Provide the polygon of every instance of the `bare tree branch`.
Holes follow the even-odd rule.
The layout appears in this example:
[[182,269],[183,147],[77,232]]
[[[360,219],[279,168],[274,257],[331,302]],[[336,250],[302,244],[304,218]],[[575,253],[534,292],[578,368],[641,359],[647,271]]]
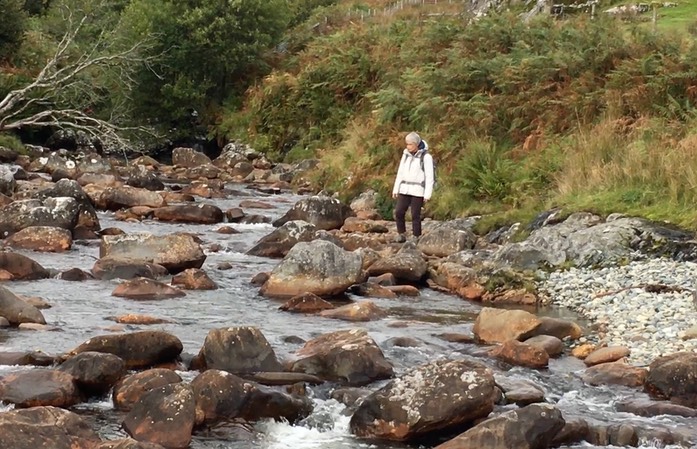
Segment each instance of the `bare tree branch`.
[[[132,75],[134,69],[150,63],[155,58],[146,54],[150,42],[140,41],[121,49],[116,49],[102,33],[86,51],[76,54],[78,47],[76,41],[89,16],[85,15],[77,21],[70,10],[65,10],[68,29],[58,43],[52,56],[32,81],[24,86],[9,92],[0,102],[0,131],[45,126],[80,130],[100,139],[104,145],[122,149],[129,144],[123,136],[125,132],[146,132],[154,137],[155,132],[142,127],[124,127],[119,124],[117,110],[112,110],[108,120],[90,116],[89,104],[97,101],[108,92],[101,92],[91,83],[88,74],[94,75],[97,70],[111,73],[119,86],[126,91],[134,82]],[[84,111],[78,106],[82,100],[85,105]]]
[[72,109],[66,109],[58,110],[48,109],[25,118],[4,125],[2,130],[14,130],[19,128],[32,126],[37,127],[45,127],[70,128],[84,132],[90,136],[98,139],[104,144],[119,149],[129,146],[129,141],[122,136],[126,132],[151,133],[151,130],[144,127],[123,127],[115,125],[113,123],[90,116],[78,110]]

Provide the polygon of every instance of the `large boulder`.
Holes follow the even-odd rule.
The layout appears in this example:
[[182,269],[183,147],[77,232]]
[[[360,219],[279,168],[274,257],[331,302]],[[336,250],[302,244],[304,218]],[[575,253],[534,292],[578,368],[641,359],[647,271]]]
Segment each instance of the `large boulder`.
[[274,269],[260,290],[262,294],[270,297],[289,298],[308,292],[321,296],[332,296],[341,294],[352,285],[360,282],[362,270],[362,257],[358,254],[346,251],[326,240],[316,240],[308,243],[303,242],[297,243]]
[[355,329],[332,332],[309,341],[295,354],[298,359],[291,364],[290,369],[294,372],[300,372],[317,376],[323,379],[353,386],[365,385],[377,380],[390,378],[393,374],[393,368],[373,339],[363,329]]
[[24,249],[43,252],[61,252],[69,250],[72,246],[73,240],[71,232],[66,229],[56,227],[40,226],[30,226],[19,231],[13,234],[6,239],[6,243],[10,246],[14,248]]
[[61,179],[52,186],[48,188],[40,190],[34,197],[42,201],[48,198],[54,198],[69,197],[74,198],[78,205],[78,221],[77,225],[95,231],[100,229],[100,223],[95,209],[90,198],[85,192],[77,181],[68,179]]
[[94,449],[101,441],[99,435],[92,429],[88,423],[75,413],[52,406],[7,411],[0,413],[0,446],[4,449],[36,449],[40,448],[63,449]]
[[209,369],[196,376],[191,382],[191,386],[194,392],[196,405],[196,425],[209,424],[232,419],[239,416],[245,403],[245,380],[229,372],[215,369]]
[[166,206],[154,209],[153,214],[156,219],[165,222],[175,222],[204,224],[213,224],[222,222],[224,219],[223,211],[217,206],[209,204],[182,204],[176,205]]
[[55,151],[45,155],[33,159],[29,165],[28,170],[32,172],[43,172],[48,174],[52,174],[57,172],[66,174],[70,177],[75,177],[77,174],[76,162],[64,151]]
[[419,439],[460,428],[486,416],[494,409],[495,383],[492,371],[483,365],[476,362],[465,360],[440,360],[414,368],[399,378],[391,381],[384,387],[367,397],[353,414],[350,423],[351,431],[358,436],[386,440],[407,441]]
[[165,185],[156,174],[149,170],[145,166],[137,165],[130,168],[129,176],[126,181],[126,184],[132,187],[149,190],[150,191],[160,191],[165,189]]
[[112,175],[116,173],[109,159],[103,157],[96,153],[91,153],[77,162],[77,169],[80,174]]
[[197,151],[191,148],[179,147],[172,150],[172,164],[181,167],[192,168],[204,165],[212,163],[211,162],[210,158],[203,153]]
[[17,326],[23,323],[31,323],[46,324],[45,319],[40,310],[21,299],[12,292],[4,287],[0,286],[0,316],[4,317],[12,326]]
[[428,273],[428,279],[436,284],[462,296],[466,296],[468,287],[476,283],[477,278],[475,270],[457,263],[442,260],[435,263],[429,264]]
[[31,226],[46,226],[63,228],[72,231],[78,223],[80,209],[78,202],[72,197],[53,197],[42,200],[33,199],[16,201],[0,208],[0,236],[5,237]]
[[35,280],[48,278],[50,274],[48,270],[32,259],[19,253],[3,251],[0,251],[0,269],[11,274],[13,280]]
[[514,340],[508,340],[491,350],[489,354],[494,357],[507,363],[514,365],[522,366],[539,369],[548,367],[549,355],[545,350],[539,347]]
[[128,369],[143,368],[162,363],[174,362],[183,350],[182,342],[175,336],[163,331],[140,331],[123,334],[113,334],[98,336],[88,340],[69,352],[66,358],[85,352],[93,351],[113,354],[123,359]]
[[294,423],[299,420],[307,417],[313,410],[312,402],[309,398],[290,394],[270,387],[248,382],[245,385],[245,403],[240,413],[241,418],[248,421],[255,421],[267,418],[271,418],[278,421],[283,421]]
[[458,226],[459,221],[446,222],[434,228],[429,230],[419,239],[418,248],[425,254],[431,256],[446,257],[466,249],[472,249],[476,243],[477,237],[468,227]]
[[589,213],[574,213],[561,223],[536,229],[525,241],[502,246],[493,257],[499,264],[512,266],[516,269],[533,270],[542,267],[557,267],[570,264],[580,267],[611,266],[620,261],[634,260],[647,254],[670,257],[682,260],[697,260],[697,244],[691,233],[675,229],[665,225],[640,218],[632,217],[610,216],[605,222],[599,217]]
[[309,242],[315,239],[317,231],[316,226],[301,220],[294,220],[285,223],[269,234],[261,238],[251,249],[247,251],[247,254],[262,257],[282,257],[286,256],[292,247],[299,242]]
[[51,406],[67,408],[80,402],[80,393],[74,380],[70,374],[50,369],[35,369],[27,371],[21,371],[5,375],[0,381],[0,401],[13,404],[17,407],[26,408],[40,406]]
[[169,384],[182,382],[182,378],[174,371],[166,368],[154,368],[143,371],[139,371],[121,378],[115,385],[112,392],[112,398],[114,406],[117,410],[131,410],[133,406],[146,392]]
[[417,250],[414,244],[407,242],[400,249],[396,254],[379,259],[368,267],[368,273],[372,276],[379,276],[390,272],[397,279],[408,282],[417,282],[422,280],[427,273],[428,266],[421,252]]
[[300,200],[282,217],[273,222],[274,227],[281,226],[289,221],[296,220],[302,220],[312,224],[322,230],[340,229],[346,218],[352,215],[351,209],[339,200],[328,196],[319,195]]
[[164,266],[171,273],[177,273],[189,268],[200,268],[203,264],[206,257],[200,245],[190,234],[173,234],[162,236],[158,236],[147,233],[134,233],[121,235],[103,236],[100,247],[100,258],[109,256],[149,262]]
[[169,449],[183,449],[188,448],[191,441],[195,419],[196,405],[193,390],[190,385],[182,383],[174,383],[150,390],[138,401],[123,420],[123,428],[133,439],[159,444]]
[[581,374],[581,378],[587,383],[591,385],[621,385],[629,387],[639,387],[644,385],[648,373],[646,369],[641,367],[636,367],[628,364],[617,362],[609,362],[595,365],[587,369]]
[[115,355],[111,354],[96,352],[83,352],[70,358],[58,367],[58,371],[64,372],[71,375],[82,392],[92,396],[98,396],[107,393],[121,377],[126,374],[125,363],[121,358]]
[[125,280],[112,291],[112,296],[121,297],[136,300],[156,300],[169,299],[179,297],[186,296],[185,292],[162,282],[147,278],[134,278],[136,279]]
[[121,186],[119,187],[109,187],[103,190],[98,198],[97,203],[101,208],[109,210],[116,210],[138,206],[145,206],[154,208],[166,206],[165,200],[162,195],[157,192],[150,191],[145,189],[128,186]]
[[6,147],[0,146],[0,163],[5,164],[12,163],[16,161],[19,155],[16,151]]
[[259,329],[254,327],[233,327],[235,328],[215,329],[209,331],[200,352],[201,358],[207,368],[223,370],[233,373],[250,373],[264,371],[283,371],[283,367],[278,360],[273,349]]
[[645,389],[654,399],[666,399],[676,404],[693,408],[697,408],[697,353],[691,352],[681,352],[657,358],[650,364],[648,376],[644,385]]
[[512,310],[489,308],[483,308],[478,315],[473,328],[473,332],[475,336],[480,342],[489,344],[494,343],[503,343],[512,339],[519,340],[523,340],[532,335],[536,329],[540,324],[540,319],[531,313],[521,310]]
[[512,410],[490,419],[479,424],[449,441],[436,447],[438,449],[486,448],[491,449],[547,449],[550,445],[551,441],[564,426],[565,422],[561,412],[554,406],[546,404],[533,404],[517,410]]
[[95,263],[91,271],[95,278],[103,280],[108,280],[117,278],[124,279],[131,279],[141,277],[155,279],[166,276],[169,274],[166,268],[157,264],[139,259],[122,258],[110,256],[99,258]]

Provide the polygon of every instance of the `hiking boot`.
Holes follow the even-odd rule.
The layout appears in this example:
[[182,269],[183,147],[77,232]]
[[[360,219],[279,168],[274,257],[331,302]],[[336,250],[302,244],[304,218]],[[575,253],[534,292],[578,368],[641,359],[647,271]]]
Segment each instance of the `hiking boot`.
[[404,243],[406,240],[406,236],[403,234],[398,234],[395,239],[394,241],[397,243]]
[[412,243],[417,244],[419,239],[419,237],[417,236],[411,236],[406,240]]

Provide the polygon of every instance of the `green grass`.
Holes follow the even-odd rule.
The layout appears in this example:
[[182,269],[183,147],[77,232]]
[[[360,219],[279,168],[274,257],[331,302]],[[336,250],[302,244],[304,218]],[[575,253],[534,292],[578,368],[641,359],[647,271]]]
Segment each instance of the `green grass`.
[[[658,12],[657,26],[660,31],[686,31],[689,26],[697,23],[697,0],[684,0],[676,2],[677,7],[659,7]],[[650,19],[652,12],[646,13]]]

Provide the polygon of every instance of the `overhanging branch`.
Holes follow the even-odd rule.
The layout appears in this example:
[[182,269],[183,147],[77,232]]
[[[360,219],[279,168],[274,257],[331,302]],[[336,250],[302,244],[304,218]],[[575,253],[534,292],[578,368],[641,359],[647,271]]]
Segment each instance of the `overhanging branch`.
[[104,47],[104,42],[113,42],[102,35],[86,50],[75,57],[76,39],[89,17],[83,17],[76,22],[71,11],[66,10],[66,20],[69,25],[57,46],[52,56],[31,82],[10,92],[0,100],[0,130],[14,130],[27,127],[38,127],[47,126],[80,130],[98,138],[106,145],[115,145],[121,149],[127,146],[127,140],[121,136],[128,132],[146,132],[151,135],[156,134],[143,127],[122,127],[115,123],[111,117],[109,121],[94,117],[86,112],[91,100],[97,100],[102,94],[84,75],[94,69],[111,71],[121,89],[128,90],[134,81],[131,75],[133,70],[143,64],[148,65],[156,57],[144,55],[150,42],[141,40],[122,49],[116,49],[116,44],[112,43]]

